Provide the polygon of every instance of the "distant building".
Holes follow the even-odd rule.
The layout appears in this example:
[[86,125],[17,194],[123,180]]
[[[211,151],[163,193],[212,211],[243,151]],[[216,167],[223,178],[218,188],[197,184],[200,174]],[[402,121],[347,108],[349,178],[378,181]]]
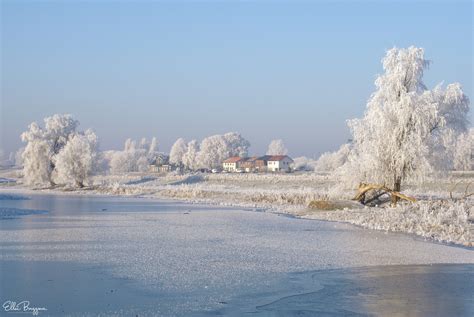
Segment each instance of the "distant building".
[[169,172],[174,170],[175,168],[173,165],[169,164],[169,158],[170,157],[165,154],[161,153],[158,153],[152,161],[149,167],[149,171],[151,172],[158,173],[164,173]]
[[243,171],[248,172],[252,172],[256,171],[256,162],[258,159],[258,157],[249,157],[251,158],[246,158],[241,160],[239,166]]
[[236,156],[237,157],[231,157],[227,159],[223,162],[223,169],[226,171],[231,172],[235,172],[240,168],[239,164],[241,160],[244,160],[240,157]]
[[245,158],[237,157],[231,157],[227,159],[223,162],[223,170],[230,172],[236,172],[240,171],[251,172],[264,172],[268,171],[275,172],[287,172],[291,171],[291,165],[293,161],[289,156],[283,155],[264,155],[266,156]]
[[266,172],[267,170],[267,165],[266,156],[262,156],[264,157],[260,157],[255,160],[255,171],[258,172]]
[[285,155],[273,155],[271,156],[266,156],[267,166],[267,170],[273,172],[287,172],[291,171],[291,165],[293,161],[289,156]]
[[171,165],[167,164],[159,165],[153,165],[153,164],[149,166],[150,172],[159,173],[165,173],[173,171],[175,168]]

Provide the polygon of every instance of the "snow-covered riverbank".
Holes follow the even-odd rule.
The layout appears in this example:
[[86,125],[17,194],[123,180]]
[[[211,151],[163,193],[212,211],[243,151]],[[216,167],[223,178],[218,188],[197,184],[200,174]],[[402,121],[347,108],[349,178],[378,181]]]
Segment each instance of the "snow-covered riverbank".
[[[283,212],[310,219],[315,219],[346,222],[370,229],[399,232],[414,234],[437,241],[447,242],[470,246],[474,245],[473,219],[474,215],[474,196],[459,200],[465,193],[467,184],[474,181],[474,173],[457,173],[445,178],[426,183],[423,187],[407,187],[405,192],[418,198],[419,202],[415,204],[401,203],[397,208],[347,208],[340,210],[323,211],[307,209],[308,204],[314,200],[350,199],[354,194],[354,190],[342,188],[339,183],[328,175],[312,173],[290,174],[197,174],[179,175],[169,174],[165,176],[142,174],[141,173],[116,176],[95,176],[92,186],[79,190],[73,190],[61,187],[50,189],[38,189],[33,192],[52,192],[56,193],[134,196],[179,200],[188,202],[261,209],[277,212]],[[21,192],[30,189],[20,185],[21,179],[18,179],[18,184],[14,185],[10,182],[5,188]],[[13,179],[14,173],[11,172],[3,176]],[[454,199],[450,199],[450,190]]]

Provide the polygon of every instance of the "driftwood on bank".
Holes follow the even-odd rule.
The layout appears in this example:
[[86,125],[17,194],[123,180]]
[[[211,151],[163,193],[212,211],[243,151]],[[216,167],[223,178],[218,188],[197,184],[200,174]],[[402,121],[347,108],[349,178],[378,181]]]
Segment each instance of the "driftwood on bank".
[[359,186],[358,192],[352,200],[356,200],[365,205],[369,204],[377,200],[382,196],[387,194],[392,197],[396,197],[400,199],[412,202],[416,202],[416,199],[413,197],[405,195],[397,191],[392,190],[388,188],[384,185],[374,184],[369,184],[361,183]]

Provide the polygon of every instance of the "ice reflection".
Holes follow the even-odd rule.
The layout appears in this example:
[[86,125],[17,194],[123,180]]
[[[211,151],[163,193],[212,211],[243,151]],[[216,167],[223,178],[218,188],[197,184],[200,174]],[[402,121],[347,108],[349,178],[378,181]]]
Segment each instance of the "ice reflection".
[[292,283],[299,283],[307,289],[308,283],[323,284],[323,288],[318,287],[316,291],[288,296],[268,304],[257,306],[255,311],[248,313],[252,315],[265,316],[337,315],[354,316],[365,315],[386,316],[474,316],[474,265],[440,265],[404,266],[386,266],[358,269],[322,271],[293,274]]

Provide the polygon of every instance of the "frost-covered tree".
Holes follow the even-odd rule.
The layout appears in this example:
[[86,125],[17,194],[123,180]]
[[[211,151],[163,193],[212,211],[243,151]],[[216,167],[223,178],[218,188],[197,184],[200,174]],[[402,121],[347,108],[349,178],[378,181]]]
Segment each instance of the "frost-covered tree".
[[457,139],[456,144],[454,148],[453,154],[454,158],[454,169],[459,170],[472,170],[474,166],[474,128],[471,128],[468,132],[461,134]]
[[418,181],[434,169],[437,163],[433,159],[435,151],[446,154],[446,148],[442,141],[449,135],[456,135],[465,130],[466,126],[469,101],[462,91],[459,84],[448,85],[445,90],[439,86],[433,90],[427,90],[422,80],[423,74],[429,63],[424,57],[424,52],[422,48],[410,47],[406,49],[394,48],[388,51],[383,60],[384,73],[375,80],[376,90],[369,99],[364,117],[348,121],[354,141],[345,176],[356,182],[371,182],[384,184],[396,191],[400,191],[402,183],[407,180]]
[[51,161],[52,155],[52,143],[44,139],[36,139],[28,141],[28,142],[22,155],[23,167],[23,173],[26,185],[39,186],[50,184],[52,183],[51,177],[52,169]]
[[110,172],[113,174],[120,174],[128,172],[132,170],[133,170],[133,164],[132,166],[133,156],[132,158],[129,151],[116,151],[110,155],[110,163],[109,161],[110,168]]
[[293,159],[292,169],[298,171],[314,171],[317,163],[317,161],[307,157],[303,156],[301,157],[297,157]]
[[170,163],[177,165],[181,165],[183,160],[183,156],[187,151],[187,145],[184,139],[180,138],[175,141],[170,151],[170,155],[169,159]]
[[69,139],[65,145],[54,158],[56,169],[56,183],[65,184],[79,187],[83,187],[86,181],[92,176],[97,163],[98,155],[97,153],[98,139],[95,133],[89,129],[84,133],[78,133],[70,135]]
[[345,164],[347,161],[351,148],[350,144],[343,144],[337,151],[333,152],[326,152],[322,154],[315,164],[315,171],[321,171],[325,172],[334,171]]
[[149,154],[153,155],[154,154],[158,152],[159,151],[158,142],[156,137],[153,137],[150,144],[149,149]]
[[147,153],[149,149],[149,144],[146,138],[145,137],[141,139],[139,144],[138,148],[146,151]]
[[205,138],[201,143],[200,147],[200,151],[198,155],[198,165],[202,168],[216,168],[220,167],[221,162],[228,158],[229,156],[228,146],[226,141],[222,135],[214,135]]
[[267,153],[265,154],[270,155],[287,155],[288,153],[288,151],[284,144],[283,140],[279,139],[275,140],[272,140],[268,147]]
[[125,142],[124,147],[124,151],[126,152],[130,152],[136,150],[136,141],[135,141],[130,138],[128,138]]
[[186,152],[183,154],[182,161],[184,167],[189,170],[196,170],[198,167],[198,163],[197,159],[199,152],[199,145],[197,141],[193,140],[188,143]]
[[230,132],[223,135],[224,139],[225,140],[227,144],[227,148],[229,152],[229,156],[235,156],[246,157],[248,154],[248,150],[250,146],[250,142],[244,138],[238,133],[234,132]]
[[32,185],[39,185],[54,184],[51,175],[55,168],[55,163],[54,156],[57,155],[66,144],[70,136],[76,133],[76,129],[79,124],[70,114],[56,114],[44,119],[45,127],[41,127],[35,122],[29,125],[28,130],[22,133],[21,138],[23,142],[27,143],[24,151],[22,155],[24,166],[23,172],[26,183]]
[[135,157],[137,157],[136,162],[136,170],[139,172],[146,172],[149,170],[150,164],[148,159],[146,155],[140,155],[140,154]]
[[45,136],[52,144],[52,148],[53,154],[58,154],[60,150],[64,147],[70,136],[75,133],[77,128],[79,124],[79,121],[75,120],[72,115],[68,114],[55,114],[54,116],[48,117],[44,119],[45,124],[45,128],[44,132]]
[[112,174],[119,174],[131,172],[145,172],[149,170],[150,164],[154,164],[157,160],[162,158],[163,154],[158,152],[158,143],[156,137],[153,137],[150,144],[145,137],[138,142],[138,147],[136,141],[129,138],[125,142],[123,151],[116,151],[110,155],[110,170]]
[[198,157],[198,165],[202,168],[216,168],[221,167],[223,161],[232,156],[242,156],[247,154],[250,143],[239,134],[234,132],[231,132],[224,135],[215,135],[207,137],[201,142],[200,151]]

